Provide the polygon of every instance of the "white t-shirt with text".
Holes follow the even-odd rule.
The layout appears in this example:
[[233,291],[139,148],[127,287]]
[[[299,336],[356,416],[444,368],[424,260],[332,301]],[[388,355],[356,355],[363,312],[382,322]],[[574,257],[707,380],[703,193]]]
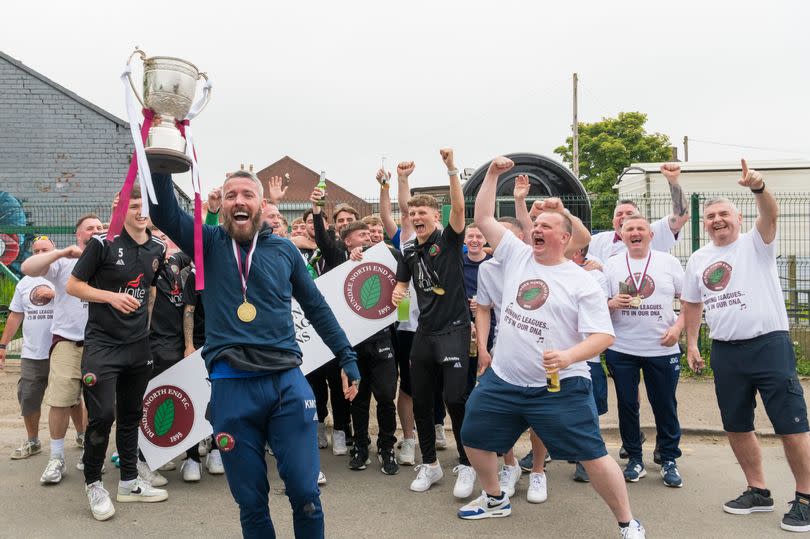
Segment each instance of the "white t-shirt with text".
[[[581,342],[586,334],[598,333],[613,334],[609,313],[603,293],[594,279],[586,276],[587,272],[571,261],[552,266],[542,265],[534,260],[532,247],[519,240],[507,230],[493,255],[501,263],[504,278],[501,314],[499,321],[499,337],[494,349],[492,367],[495,374],[508,383],[519,386],[542,387],[546,386],[546,373],[542,365],[544,349],[565,350]],[[578,376],[590,378],[590,370],[585,361],[579,361],[560,371],[560,379]]]
[[[605,231],[592,236],[588,251],[589,257],[593,257],[599,259],[604,264],[612,257],[618,254],[622,254],[626,252],[627,248],[623,241],[619,240],[614,241],[616,237],[615,231]],[[653,234],[651,249],[663,252],[668,252],[677,244],[678,240],[669,225],[668,221],[669,217],[665,217],[650,224],[650,228]]]
[[9,307],[11,311],[23,314],[23,347],[21,353],[21,358],[36,360],[48,359],[52,337],[51,330],[53,315],[54,301],[50,299],[44,301],[37,296],[43,287],[53,291],[54,287],[49,281],[42,277],[35,277],[25,276],[17,284]]
[[[673,306],[674,297],[682,295],[684,272],[678,259],[667,253],[650,250],[649,266],[640,288],[641,305],[637,308],[617,309],[611,315],[616,336],[614,344],[609,348],[615,351],[642,357],[656,357],[679,353],[680,349],[677,344],[668,347],[660,344],[660,340],[677,319]],[[611,298],[619,293],[619,283],[626,283],[634,297],[636,294],[636,286],[628,270],[628,261],[636,282],[641,279],[647,262],[647,257],[640,259],[629,258],[626,253],[609,259],[604,269],[610,291]]]
[[682,299],[688,302],[704,304],[706,321],[709,327],[711,339],[724,341],[750,339],[774,331],[788,331],[788,320],[776,262],[777,239],[766,245],[758,230],[754,226],[749,232],[741,234],[734,243],[723,247],[709,243],[692,254],[687,264]]
[[53,284],[55,292],[55,296],[53,308],[53,320],[51,331],[53,335],[58,335],[68,340],[75,341],[83,341],[85,337],[85,329],[88,317],[88,303],[68,294],[65,289],[73,268],[79,259],[60,258],[51,264],[45,278]]

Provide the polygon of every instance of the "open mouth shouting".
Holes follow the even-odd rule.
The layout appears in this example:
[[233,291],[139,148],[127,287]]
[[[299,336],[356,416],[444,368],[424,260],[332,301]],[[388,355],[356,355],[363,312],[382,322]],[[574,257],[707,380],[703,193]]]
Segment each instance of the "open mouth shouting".
[[232,212],[233,221],[240,224],[244,224],[249,222],[250,218],[249,214],[246,210],[238,209]]
[[544,247],[545,245],[545,240],[542,234],[533,234],[532,238],[533,242],[534,247]]

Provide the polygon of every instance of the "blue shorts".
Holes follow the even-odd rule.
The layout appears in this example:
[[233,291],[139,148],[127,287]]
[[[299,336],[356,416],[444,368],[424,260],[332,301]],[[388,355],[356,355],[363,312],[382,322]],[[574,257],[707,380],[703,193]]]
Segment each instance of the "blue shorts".
[[796,370],[796,361],[789,332],[775,331],[751,339],[736,341],[713,341],[711,351],[711,366],[714,372],[715,390],[721,414],[724,430],[728,432],[750,432],[754,430],[755,395],[758,390],[776,435],[784,435],[808,432],[807,407]]
[[608,411],[608,390],[607,377],[601,362],[588,362],[590,371],[593,395],[598,415],[605,415]]
[[589,461],[607,455],[606,447],[600,433],[598,416],[592,393],[590,380],[578,376],[561,380],[561,391],[552,394],[544,387],[523,387],[510,384],[500,378],[489,368],[481,378],[467,401],[461,436],[464,445],[473,448],[501,453],[506,453],[529,426],[544,442],[553,460]]

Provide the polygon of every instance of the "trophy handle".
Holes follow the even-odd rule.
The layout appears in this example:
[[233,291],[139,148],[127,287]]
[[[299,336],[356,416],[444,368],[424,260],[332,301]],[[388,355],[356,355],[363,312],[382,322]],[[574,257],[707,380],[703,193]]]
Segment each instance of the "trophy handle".
[[[143,108],[147,108],[143,100],[139,94],[135,86],[132,78],[131,73],[127,73],[127,77],[129,81],[131,87],[135,96],[142,106]],[[134,51],[128,59],[127,64],[129,66],[134,56],[138,55],[143,63],[146,57],[145,52],[141,50],[136,46]]]
[[[211,89],[209,86],[207,93],[205,91],[205,100],[203,104],[197,113],[198,114],[204,110],[207,106],[210,101]],[[200,72],[198,76],[198,80],[203,79],[208,83],[209,81],[207,74],[204,72]]]

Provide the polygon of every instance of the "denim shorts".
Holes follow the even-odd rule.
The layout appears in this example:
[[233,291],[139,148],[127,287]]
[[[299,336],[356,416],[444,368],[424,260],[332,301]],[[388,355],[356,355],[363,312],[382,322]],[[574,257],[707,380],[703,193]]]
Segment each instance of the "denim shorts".
[[577,376],[561,380],[561,391],[554,393],[548,392],[546,387],[527,387],[512,385],[500,378],[489,368],[481,378],[467,401],[461,436],[464,445],[473,448],[501,453],[505,453],[512,448],[522,433],[529,427],[542,439],[553,459],[558,460],[584,461],[591,460],[607,455],[606,447],[600,433],[598,415],[592,392],[591,380]]

